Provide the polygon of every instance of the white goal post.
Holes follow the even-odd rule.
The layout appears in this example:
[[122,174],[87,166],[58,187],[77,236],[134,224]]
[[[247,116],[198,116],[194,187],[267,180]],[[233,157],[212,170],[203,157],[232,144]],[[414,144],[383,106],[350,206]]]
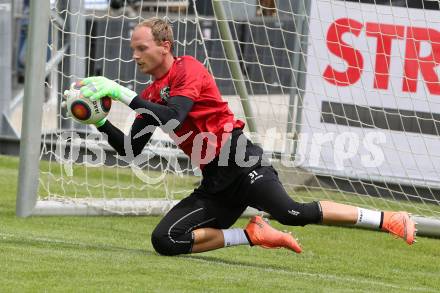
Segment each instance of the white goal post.
[[[246,122],[246,133],[264,148],[290,194],[299,201],[330,200],[375,209],[407,210],[414,214],[421,235],[440,237],[440,79],[440,30],[436,27],[440,22],[440,11],[433,6],[420,7],[410,0],[404,6],[383,5],[341,0],[262,1],[258,0],[125,1],[123,7],[113,8],[105,1],[46,1],[31,1],[24,97],[22,102],[14,101],[15,114],[21,123],[20,170],[17,197],[17,216],[24,217],[35,215],[156,215],[164,213],[196,187],[200,180],[200,172],[163,132],[157,131],[143,152],[141,164],[126,163],[119,157],[95,128],[78,124],[68,117],[61,107],[62,92],[73,82],[91,75],[104,75],[140,93],[151,81],[151,77],[140,74],[131,58],[130,35],[136,23],[153,16],[163,18],[172,23],[175,40],[175,55],[193,55],[209,69],[236,117]],[[114,102],[108,119],[124,132],[128,131],[135,115],[126,107]],[[257,211],[249,209],[247,215]]]

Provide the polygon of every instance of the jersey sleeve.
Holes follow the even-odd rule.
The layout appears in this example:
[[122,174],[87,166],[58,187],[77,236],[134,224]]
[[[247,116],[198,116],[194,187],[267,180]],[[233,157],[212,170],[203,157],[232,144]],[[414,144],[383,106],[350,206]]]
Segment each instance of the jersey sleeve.
[[170,96],[183,96],[188,98],[194,101],[199,97],[202,87],[204,78],[207,71],[206,70],[201,63],[196,60],[187,60],[183,59],[176,65],[176,69],[170,85]]
[[[144,100],[150,100],[152,99],[148,97],[149,87],[148,85],[139,95],[140,98]],[[136,119],[143,119],[142,115],[138,113],[136,115]]]

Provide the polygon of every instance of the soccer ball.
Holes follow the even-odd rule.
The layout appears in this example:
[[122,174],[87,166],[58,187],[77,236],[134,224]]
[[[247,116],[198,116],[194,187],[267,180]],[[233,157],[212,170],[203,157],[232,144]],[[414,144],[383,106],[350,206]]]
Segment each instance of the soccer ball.
[[77,121],[84,124],[95,124],[107,116],[111,108],[112,101],[110,97],[104,97],[98,100],[94,101],[84,97],[80,92],[81,84],[79,83],[74,83],[69,90],[65,92],[66,102],[67,111],[69,115]]

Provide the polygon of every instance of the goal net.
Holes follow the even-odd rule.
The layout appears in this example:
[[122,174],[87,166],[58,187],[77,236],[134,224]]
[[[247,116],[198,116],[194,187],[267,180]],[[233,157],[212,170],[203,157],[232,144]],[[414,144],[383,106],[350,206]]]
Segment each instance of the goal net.
[[[140,73],[131,58],[130,34],[134,26],[144,19],[155,16],[166,19],[172,24],[175,38],[175,55],[192,55],[209,69],[236,117],[246,122],[248,135],[261,144],[277,170],[288,192],[298,201],[329,200],[377,209],[407,210],[426,217],[440,218],[439,196],[440,184],[440,83],[439,79],[440,41],[438,2],[414,1],[377,1],[373,4],[362,1],[339,1],[335,0],[291,1],[238,0],[220,1],[119,1],[111,1],[113,8],[104,1],[83,1],[55,1],[52,6],[48,49],[50,61],[59,57],[47,79],[48,94],[43,113],[43,142],[36,214],[126,214],[137,215],[163,213],[178,200],[189,194],[200,183],[200,172],[163,132],[157,129],[144,151],[141,165],[128,164],[120,159],[95,128],[78,124],[66,116],[60,105],[63,91],[73,82],[88,76],[103,75],[140,93],[151,81],[151,77]],[[130,108],[114,102],[108,120],[127,133],[135,116]]]

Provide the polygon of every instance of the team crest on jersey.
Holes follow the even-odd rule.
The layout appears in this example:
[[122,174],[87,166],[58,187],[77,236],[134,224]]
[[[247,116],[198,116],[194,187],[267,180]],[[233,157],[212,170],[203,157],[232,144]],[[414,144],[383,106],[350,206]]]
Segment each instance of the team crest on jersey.
[[162,100],[166,103],[168,102],[169,95],[170,91],[170,87],[168,86],[163,87],[160,91],[160,96]]

